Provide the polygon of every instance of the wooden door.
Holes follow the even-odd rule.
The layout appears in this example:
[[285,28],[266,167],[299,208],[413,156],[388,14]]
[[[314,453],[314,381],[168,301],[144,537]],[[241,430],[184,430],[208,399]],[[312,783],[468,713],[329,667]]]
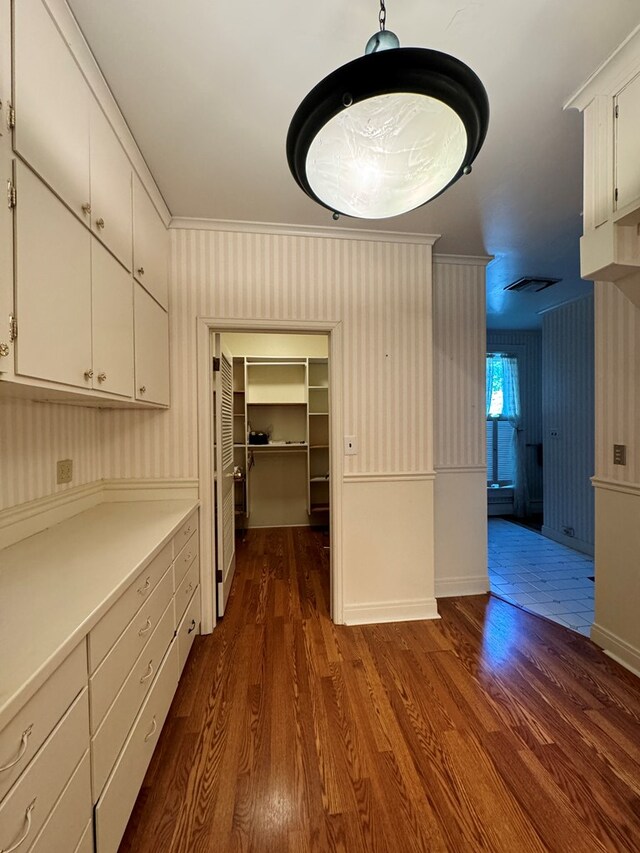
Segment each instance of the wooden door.
[[15,212],[16,238],[16,312],[18,320],[18,337],[16,341],[16,373],[75,386],[91,388],[92,347],[91,292],[91,234],[26,166],[18,161],[16,165],[16,181],[18,200]]
[[169,406],[169,354],[168,315],[137,282],[134,286],[134,340],[135,362],[135,399]]
[[168,307],[167,253],[168,247],[168,233],[163,223],[140,180],[134,176],[133,185],[133,208],[134,276],[161,305]]
[[96,236],[106,245],[128,270],[132,270],[132,172],[130,163],[115,133],[98,104],[94,102],[91,107],[90,136],[91,164],[91,227]]
[[133,281],[130,273],[94,238],[92,242],[92,274],[93,388],[132,398],[134,389],[133,314]]
[[90,204],[89,169],[89,117],[90,91],[71,53],[42,0],[17,0],[13,4],[14,36],[14,103],[16,114],[14,148],[69,206],[72,211],[89,224],[89,211],[82,211]]
[[216,356],[219,366],[215,373],[216,475],[216,494],[218,609],[219,616],[223,616],[235,569],[235,526],[234,485],[233,385],[233,363],[231,354],[220,344],[220,335],[216,335]]

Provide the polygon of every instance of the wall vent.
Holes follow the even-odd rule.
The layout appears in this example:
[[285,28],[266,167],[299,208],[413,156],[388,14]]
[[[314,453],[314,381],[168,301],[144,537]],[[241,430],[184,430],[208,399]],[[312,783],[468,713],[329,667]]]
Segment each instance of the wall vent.
[[504,287],[504,291],[521,292],[540,292],[558,283],[562,279],[549,277],[543,277],[525,276]]

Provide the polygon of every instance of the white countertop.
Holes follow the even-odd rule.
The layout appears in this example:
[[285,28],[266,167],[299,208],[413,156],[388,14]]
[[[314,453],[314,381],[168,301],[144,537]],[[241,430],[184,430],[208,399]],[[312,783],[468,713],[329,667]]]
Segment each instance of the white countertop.
[[162,500],[103,503],[0,551],[0,730],[12,718],[99,620],[119,596],[170,539],[180,525],[198,505],[197,500]]

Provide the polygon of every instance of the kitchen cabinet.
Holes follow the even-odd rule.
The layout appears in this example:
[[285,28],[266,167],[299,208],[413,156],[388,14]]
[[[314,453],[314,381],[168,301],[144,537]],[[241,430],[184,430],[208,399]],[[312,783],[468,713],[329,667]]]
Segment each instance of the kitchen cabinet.
[[134,293],[135,343],[135,397],[139,400],[169,406],[169,347],[168,316],[166,311],[136,282]]
[[617,191],[615,201],[617,210],[622,210],[631,205],[640,210],[640,158],[638,154],[638,140],[640,136],[640,73],[626,85],[615,97],[615,184]]
[[133,207],[134,227],[134,274],[136,279],[164,308],[168,307],[167,257],[168,241],[165,227],[140,180],[135,176],[134,181]]

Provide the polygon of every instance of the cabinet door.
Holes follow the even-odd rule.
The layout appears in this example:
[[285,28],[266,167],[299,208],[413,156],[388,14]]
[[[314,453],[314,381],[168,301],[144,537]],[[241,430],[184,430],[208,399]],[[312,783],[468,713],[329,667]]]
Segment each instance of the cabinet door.
[[168,236],[167,231],[148,195],[138,178],[134,177],[133,215],[134,219],[134,276],[161,305],[168,307],[167,262]]
[[637,75],[618,95],[616,101],[618,116],[616,123],[616,185],[618,192],[616,208],[620,209],[631,203],[640,199],[640,159],[638,155],[638,140],[640,136],[640,75]]
[[13,147],[71,208],[74,213],[88,222],[88,214],[83,214],[83,206],[90,202],[89,179],[89,90],[67,46],[41,0],[19,0],[13,3],[14,27],[14,94],[16,117]]
[[136,283],[134,305],[135,327],[135,371],[136,399],[165,405],[169,405],[169,353],[168,316],[165,310],[155,302],[143,288]]
[[91,379],[83,374],[91,369],[91,234],[24,164],[17,162],[16,169],[18,200],[16,211],[16,310],[20,331],[16,343],[16,373],[82,387],[91,387]]
[[133,396],[133,282],[131,276],[111,254],[94,239],[92,243],[92,276],[93,388],[129,397]]
[[98,238],[106,245],[129,271],[132,267],[132,197],[131,188],[132,172],[130,163],[115,133],[98,104],[94,101],[91,106],[90,137],[91,167],[91,227]]

